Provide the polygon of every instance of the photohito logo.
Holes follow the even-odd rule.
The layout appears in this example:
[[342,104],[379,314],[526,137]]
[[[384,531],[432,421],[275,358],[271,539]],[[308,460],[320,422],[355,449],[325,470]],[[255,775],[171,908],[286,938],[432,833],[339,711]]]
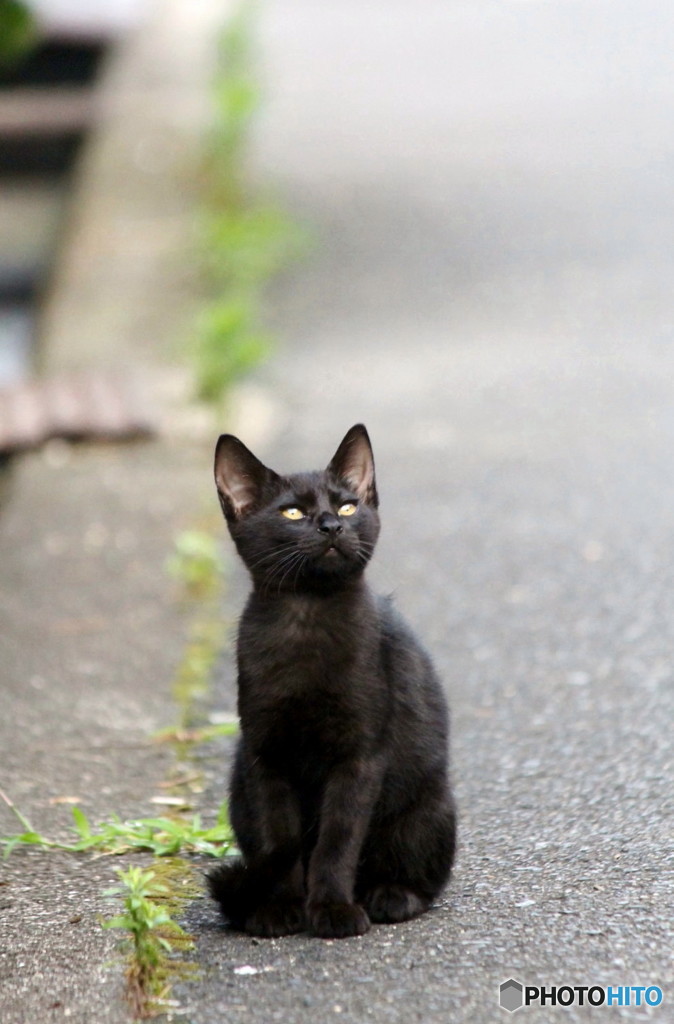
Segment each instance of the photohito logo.
[[596,1007],[659,1006],[663,1000],[662,990],[657,986],[572,986],[568,985],[554,986],[539,986],[525,985],[515,979],[511,978],[501,983],[499,991],[499,1005],[511,1013],[523,1007],[538,1006],[566,1007],[590,1005]]
[[500,985],[500,1006],[505,1009],[513,1012],[518,1009],[523,1005],[523,985],[513,979],[510,979]]

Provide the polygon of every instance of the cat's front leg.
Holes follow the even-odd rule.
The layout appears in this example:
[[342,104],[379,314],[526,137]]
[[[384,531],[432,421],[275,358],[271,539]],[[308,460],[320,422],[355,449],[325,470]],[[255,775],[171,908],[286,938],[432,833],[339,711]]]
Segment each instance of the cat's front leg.
[[307,912],[309,929],[312,934],[326,938],[341,938],[363,934],[371,926],[366,910],[353,899],[357,865],[375,801],[379,792],[383,772],[381,763],[374,757],[346,763],[333,770],[325,787],[320,810],[320,822],[318,838],[309,863],[307,882],[308,895]]
[[257,896],[244,922],[244,930],[251,935],[273,937],[305,930],[305,909],[304,874],[300,858],[301,828],[301,814],[297,794],[289,782],[258,757],[250,759],[246,769],[245,786],[250,798],[255,835],[254,846],[243,851]]
[[258,936],[273,937],[305,930],[305,908],[304,876],[300,856],[301,818],[297,796],[289,783],[267,768],[259,757],[248,756],[244,746],[238,751],[232,779],[231,796],[231,820],[243,857],[242,861],[226,862],[209,875],[209,886],[212,896],[219,902],[225,917],[234,928]]

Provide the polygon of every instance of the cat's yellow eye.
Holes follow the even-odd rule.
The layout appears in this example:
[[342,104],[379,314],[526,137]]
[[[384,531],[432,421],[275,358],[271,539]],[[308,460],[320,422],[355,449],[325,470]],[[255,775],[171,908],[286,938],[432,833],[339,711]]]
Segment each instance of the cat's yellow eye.
[[299,508],[295,507],[290,507],[281,509],[281,514],[288,519],[295,521],[298,521],[304,518],[304,514]]
[[357,506],[353,503],[349,502],[342,505],[338,510],[338,515],[347,517],[352,515],[356,512]]

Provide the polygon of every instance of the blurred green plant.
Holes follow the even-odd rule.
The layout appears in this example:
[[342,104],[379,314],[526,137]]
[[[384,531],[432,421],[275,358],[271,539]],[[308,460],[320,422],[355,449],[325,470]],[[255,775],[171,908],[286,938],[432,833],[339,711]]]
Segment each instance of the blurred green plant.
[[262,93],[257,74],[254,50],[255,24],[257,5],[249,0],[244,0],[231,16],[222,30],[217,49],[217,69],[213,89],[215,115],[209,138],[206,158],[209,198],[215,206],[240,206],[244,201],[246,190],[246,153],[254,116],[261,104]]
[[263,361],[271,351],[271,339],[263,324],[262,296],[269,281],[307,248],[308,234],[272,201],[257,195],[251,185],[247,157],[252,127],[262,99],[254,53],[256,4],[245,1],[229,19],[218,46],[218,66],[213,90],[215,117],[206,147],[202,188],[202,204],[197,223],[199,265],[206,296],[195,327],[193,350],[198,398],[215,404],[222,400],[233,383]]
[[242,288],[253,288],[269,279],[285,267],[301,249],[301,232],[293,220],[278,207],[261,203],[237,208],[227,207],[207,213],[200,227],[200,235],[203,247],[202,270],[208,284],[215,288],[226,287],[234,282]]
[[175,537],[173,551],[166,561],[166,569],[170,576],[181,584],[188,596],[203,599],[213,597],[219,589],[225,566],[219,541],[211,534],[203,530],[193,529],[183,531]]
[[199,354],[198,361],[197,395],[201,400],[216,402],[221,399],[235,381],[261,363],[271,350],[271,344],[259,322],[257,307],[253,297],[238,295],[211,301],[202,311],[198,320]]
[[[178,729],[191,731],[199,724],[200,712],[198,702],[208,695],[212,673],[224,643],[226,630],[221,618],[215,619],[200,619],[193,623],[186,648],[177,670],[173,685],[173,696],[179,711]],[[180,760],[185,758],[189,750],[189,744],[177,744],[176,754]]]
[[10,65],[19,59],[36,41],[37,33],[34,19],[27,5],[20,0],[0,0],[0,68]]
[[225,565],[219,538],[204,529],[184,530],[174,538],[174,549],[166,562],[166,569],[169,575],[179,583],[184,597],[198,604],[199,612],[190,624],[188,639],[174,678],[172,692],[179,711],[178,725],[174,730],[177,756],[180,761],[188,756],[191,743],[178,735],[194,729],[199,722],[201,710],[197,703],[207,695],[213,669],[226,641],[226,626],[223,620],[221,604]]

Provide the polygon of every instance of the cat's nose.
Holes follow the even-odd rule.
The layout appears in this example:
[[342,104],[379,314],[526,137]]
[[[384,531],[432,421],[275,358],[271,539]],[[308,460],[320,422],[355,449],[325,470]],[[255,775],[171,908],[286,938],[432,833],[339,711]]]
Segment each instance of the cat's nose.
[[321,514],[318,520],[318,531],[326,535],[334,537],[342,532],[343,526],[338,517],[331,513],[326,513]]

